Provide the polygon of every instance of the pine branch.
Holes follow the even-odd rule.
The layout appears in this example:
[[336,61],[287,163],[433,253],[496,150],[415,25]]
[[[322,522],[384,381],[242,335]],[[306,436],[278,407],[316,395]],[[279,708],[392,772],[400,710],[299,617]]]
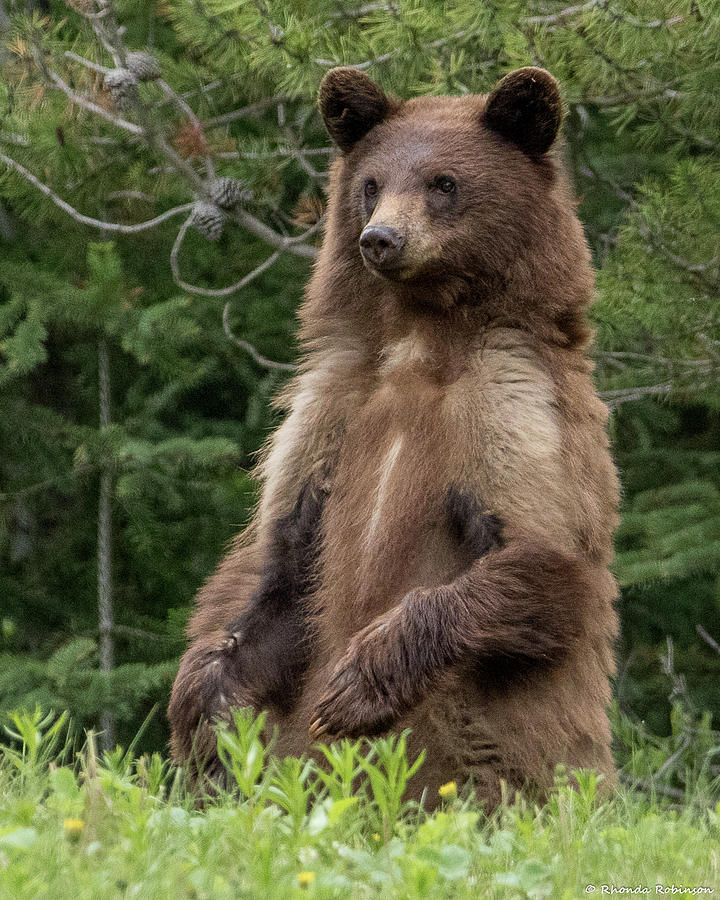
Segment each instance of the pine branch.
[[118,233],[129,234],[138,233],[155,227],[174,216],[188,211],[193,208],[193,203],[186,203],[173,208],[147,221],[129,225],[99,220],[82,214],[56,194],[53,190],[46,185],[19,163],[4,154],[0,153],[0,161],[20,174],[38,190],[46,196],[57,206],[81,224],[108,231]]
[[[134,103],[136,110],[143,120],[143,125],[137,125],[110,113],[98,105],[74,91],[59,75],[48,68],[42,60],[40,49],[35,48],[35,58],[39,69],[61,90],[75,102],[109,121],[115,125],[142,137],[149,146],[159,151],[174,164],[177,170],[184,173],[196,190],[203,191],[204,187],[202,180],[191,166],[175,152],[164,137],[155,130],[150,109],[138,98]],[[117,26],[111,0],[100,0],[106,12],[103,22],[93,22],[93,28],[107,50],[113,57],[116,67],[122,68],[128,55],[123,41],[121,31]],[[201,127],[199,121],[188,104],[183,101],[166,82],[161,82],[161,88],[169,100],[177,104],[197,127]],[[214,177],[214,167],[208,155],[204,158],[209,179]],[[85,66],[96,69],[97,65],[82,57],[72,54],[75,59]],[[104,69],[106,74],[111,70]]]

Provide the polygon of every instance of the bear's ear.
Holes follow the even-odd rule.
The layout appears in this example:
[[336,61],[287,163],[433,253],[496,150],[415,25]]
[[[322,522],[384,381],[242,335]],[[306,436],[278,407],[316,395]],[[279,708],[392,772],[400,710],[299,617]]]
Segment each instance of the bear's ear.
[[356,69],[347,67],[339,67],[331,70],[325,75],[321,83],[319,93],[319,102],[320,110],[329,134],[342,150],[347,152],[376,125],[384,119],[390,110],[391,103],[382,90],[362,72]]
[[525,67],[509,73],[500,81],[489,95],[484,115],[484,121],[488,126],[507,139],[513,142],[528,155],[535,157],[542,155],[552,146],[560,127],[562,119],[562,104],[558,83],[554,77],[544,69],[533,67]]

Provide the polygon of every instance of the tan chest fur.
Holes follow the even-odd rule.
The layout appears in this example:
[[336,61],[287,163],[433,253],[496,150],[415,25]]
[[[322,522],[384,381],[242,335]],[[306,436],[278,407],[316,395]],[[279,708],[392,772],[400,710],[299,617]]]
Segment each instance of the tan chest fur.
[[444,504],[450,486],[470,491],[511,528],[532,522],[552,540],[562,540],[568,529],[567,491],[563,482],[560,426],[552,380],[518,332],[499,329],[487,333],[462,365],[439,358],[430,340],[414,333],[385,349],[374,387],[348,421],[325,514],[325,539],[318,600],[333,620],[327,623],[340,648],[348,636],[401,599],[409,590],[449,582],[472,562],[456,544],[448,528]]

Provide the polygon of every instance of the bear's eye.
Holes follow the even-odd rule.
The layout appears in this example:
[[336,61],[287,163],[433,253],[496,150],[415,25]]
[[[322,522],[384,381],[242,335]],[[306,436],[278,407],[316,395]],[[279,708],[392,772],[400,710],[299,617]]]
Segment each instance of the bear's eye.
[[373,198],[377,196],[378,192],[378,187],[377,182],[373,179],[369,179],[365,182],[364,189],[365,196],[369,198]]
[[433,183],[433,187],[444,194],[451,194],[455,192],[456,188],[456,182],[451,176],[438,176]]

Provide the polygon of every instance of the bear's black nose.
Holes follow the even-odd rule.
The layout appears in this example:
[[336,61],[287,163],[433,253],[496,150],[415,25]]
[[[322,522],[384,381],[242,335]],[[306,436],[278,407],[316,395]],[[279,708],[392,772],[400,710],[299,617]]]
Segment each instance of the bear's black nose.
[[360,246],[363,257],[373,267],[379,269],[391,267],[397,262],[405,242],[404,236],[398,231],[392,227],[380,225],[374,225],[365,227],[360,238]]

